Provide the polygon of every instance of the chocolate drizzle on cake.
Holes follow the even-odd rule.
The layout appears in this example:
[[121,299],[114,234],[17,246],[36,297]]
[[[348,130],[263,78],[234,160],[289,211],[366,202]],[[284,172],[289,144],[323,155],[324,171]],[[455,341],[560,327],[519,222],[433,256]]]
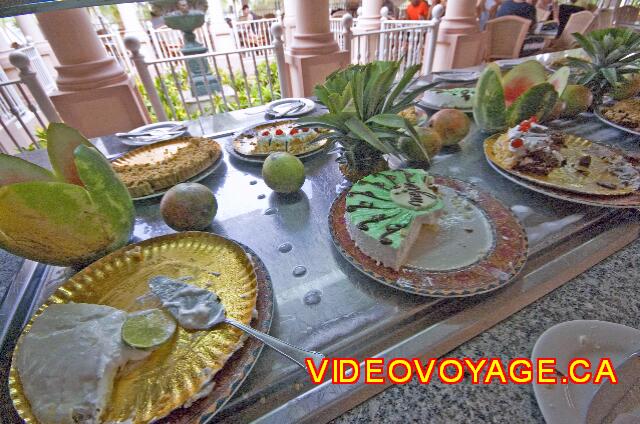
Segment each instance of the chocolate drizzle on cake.
[[347,212],[354,212],[358,209],[392,209],[394,208],[376,206],[371,202],[362,201],[357,205],[351,205],[347,206]]
[[388,238],[388,236],[407,227],[409,223],[404,223],[406,224],[390,224],[385,227],[385,232],[380,236],[379,241],[380,243],[384,245],[388,245],[392,244],[392,240]]
[[369,191],[360,191],[362,192],[356,191],[351,191],[347,193],[347,196],[352,197],[357,195],[361,195],[367,197],[368,197],[379,200],[388,200],[388,199],[377,197],[373,192]]
[[407,190],[410,197],[409,204],[416,207],[420,207],[423,205],[424,201],[423,202],[424,197],[434,199],[438,198],[436,194],[420,190],[422,189],[415,184],[410,182],[406,182],[404,186]]
[[369,230],[369,228],[367,224],[380,222],[387,219],[394,217],[399,214],[390,215],[390,216],[383,214],[373,215],[372,217],[357,224],[357,228],[363,231],[365,231]]

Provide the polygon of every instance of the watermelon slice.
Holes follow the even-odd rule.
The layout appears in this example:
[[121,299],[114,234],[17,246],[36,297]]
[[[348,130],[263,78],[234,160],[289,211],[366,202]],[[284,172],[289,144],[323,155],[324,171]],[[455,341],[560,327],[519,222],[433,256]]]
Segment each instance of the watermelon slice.
[[555,89],[559,96],[562,95],[568,83],[569,78],[570,74],[570,67],[564,66],[559,69],[552,74],[547,80]]
[[60,179],[69,183],[78,185],[82,185],[82,181],[78,175],[74,159],[74,150],[81,144],[92,148],[92,144],[78,131],[62,123],[50,123],[47,129],[47,146],[49,159],[55,174]]
[[54,175],[49,171],[32,163],[17,157],[4,154],[0,154],[0,187],[6,185],[23,182],[36,181],[55,181],[56,179]]
[[535,115],[539,122],[543,120],[553,111],[558,95],[551,83],[544,82],[532,87],[523,94],[508,108],[506,113],[507,117],[507,126],[512,127],[524,120],[529,119]]
[[517,65],[506,74],[502,81],[506,106],[510,106],[514,101],[532,87],[547,80],[545,68],[540,63],[534,60],[530,60]]
[[486,132],[494,133],[502,130],[506,127],[505,116],[505,102],[503,89],[501,81],[501,74],[498,65],[494,63],[490,63],[483,71],[476,85],[476,93],[473,99],[473,113],[474,119],[479,128]]

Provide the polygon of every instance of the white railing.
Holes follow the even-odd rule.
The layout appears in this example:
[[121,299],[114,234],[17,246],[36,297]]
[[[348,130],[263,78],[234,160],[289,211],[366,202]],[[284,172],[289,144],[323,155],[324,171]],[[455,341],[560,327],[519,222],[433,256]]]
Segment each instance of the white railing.
[[[285,68],[284,49],[282,39],[282,26],[276,22],[271,29],[273,44],[268,46],[247,48],[226,52],[214,52],[187,56],[146,61],[140,50],[140,41],[134,37],[125,37],[125,44],[128,49],[157,120],[164,121],[169,117],[174,120],[192,119],[209,114],[265,104],[272,100],[289,96],[289,80]],[[188,62],[202,69],[208,69],[219,85],[218,89],[213,88],[200,77],[196,80],[190,73]],[[198,87],[204,87],[204,93],[198,92]],[[262,76],[259,70],[263,65],[265,69]],[[277,70],[277,75],[272,70],[272,64]]]
[[263,47],[272,45],[270,29],[273,24],[278,22],[278,18],[272,18],[268,19],[262,19],[246,21],[232,21],[234,41],[236,49]]
[[398,27],[394,27],[393,21],[382,21],[383,29],[363,32],[351,31],[347,28],[344,37],[352,40],[347,47],[351,52],[351,63],[356,64],[362,64],[377,60],[403,60],[400,75],[406,67],[422,63],[422,74],[430,73],[432,67],[440,19],[443,10],[439,9],[431,21],[422,21],[417,24],[413,22],[407,26],[401,20]]
[[22,151],[30,144],[37,148],[41,147],[35,134],[35,125],[39,125],[42,129],[46,126],[46,122],[61,122],[60,118],[39,79],[35,71],[31,69],[29,57],[24,52],[14,51],[9,56],[9,62],[19,70],[19,79],[9,80],[4,72],[0,70],[0,132],[4,133],[11,144],[3,144],[4,137],[0,138],[0,151],[4,153],[13,153]]
[[30,63],[46,93],[49,94],[53,92],[56,88],[55,78],[41,56],[34,44],[32,44],[16,49],[16,51],[24,54],[30,59]]
[[[344,42],[344,28],[343,17],[330,17],[330,30],[333,35],[335,40],[342,49],[346,49]],[[353,23],[352,26],[355,27],[357,26],[357,18],[352,18]]]
[[[158,59],[179,57],[183,56],[181,49],[184,45],[183,32],[169,28],[154,29],[149,25],[148,33],[151,45]],[[210,51],[215,51],[215,45],[208,21],[203,26],[198,28],[194,31],[197,40],[205,46]]]
[[99,38],[110,56],[114,57],[118,62],[128,73],[132,73],[134,69],[133,65],[126,51],[122,38],[118,32],[98,35]]

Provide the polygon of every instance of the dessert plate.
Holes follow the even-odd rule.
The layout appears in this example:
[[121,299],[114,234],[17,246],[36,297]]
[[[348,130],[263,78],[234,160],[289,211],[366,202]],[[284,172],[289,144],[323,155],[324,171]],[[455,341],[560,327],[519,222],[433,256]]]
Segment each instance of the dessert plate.
[[[128,132],[131,133],[136,133],[159,132],[157,134],[132,138],[124,137],[119,137],[119,141],[125,145],[134,146],[142,146],[179,137],[183,135],[187,132],[187,129],[183,122],[173,121],[166,121],[164,122],[159,122],[146,125],[134,129]],[[183,128],[178,131],[174,131],[175,128]]]
[[615,128],[640,137],[640,132],[624,126],[614,122],[608,119],[604,116],[604,108],[612,106],[617,102],[610,102],[603,105],[597,106],[594,110],[594,115],[603,122],[608,125]]
[[561,200],[576,203],[592,206],[615,208],[640,208],[640,192],[635,192],[625,196],[599,196],[577,193],[540,185],[520,178],[504,170],[487,158],[487,161],[494,170],[505,178],[519,185],[535,192],[543,194]]
[[[566,147],[561,148],[561,152],[567,160],[567,164],[553,170],[547,175],[538,175],[510,169],[503,165],[504,158],[495,153],[494,147],[498,140],[504,134],[496,134],[486,139],[484,143],[484,152],[487,159],[506,172],[525,180],[536,183],[543,186],[570,192],[587,195],[608,196],[622,196],[631,194],[635,191],[633,187],[617,186],[613,188],[605,187],[599,184],[606,182],[619,182],[618,178],[607,171],[608,164],[604,159],[609,159],[619,158],[632,166],[625,155],[612,147],[590,141],[574,135],[566,134],[564,140]],[[591,159],[591,164],[586,175],[577,171],[573,166],[584,155],[589,155]]]
[[[267,114],[273,115],[281,117],[294,117],[301,116],[310,112],[314,110],[315,106],[315,102],[313,100],[305,98],[287,98],[279,100],[270,103],[267,108],[266,111]],[[280,114],[285,112],[290,109],[293,104],[299,102],[305,104],[301,108],[291,112],[281,115]]]
[[521,270],[527,260],[528,246],[526,232],[511,211],[490,195],[463,181],[441,176],[435,178],[435,183],[442,192],[446,213],[442,216],[437,227],[423,226],[405,265],[398,270],[383,266],[362,252],[350,237],[345,220],[347,190],[343,191],[332,204],[329,216],[329,230],[335,245],[342,255],[360,271],[379,282],[394,288],[417,295],[439,297],[464,297],[492,291],[510,282]]
[[[112,161],[112,165],[128,165],[144,167],[150,169],[154,168],[149,165],[161,161],[167,153],[172,153],[187,145],[189,138],[180,138],[137,148],[118,157]],[[221,163],[221,155],[219,144],[214,140],[207,140],[207,142],[214,143],[217,147],[217,158],[208,166],[198,172],[194,172],[189,169],[182,171],[175,171],[176,175],[172,177],[164,187],[156,190],[152,193],[139,196],[132,196],[133,200],[142,200],[154,198],[161,196],[169,190],[174,184],[185,182],[197,182],[202,180],[210,175],[218,168]]]
[[[230,156],[238,160],[259,165],[263,164],[267,157],[267,156],[244,155],[236,152],[231,141],[227,143],[225,143],[225,149]],[[320,153],[324,151],[323,149],[318,149],[307,153],[294,155],[297,157],[303,162],[308,159],[315,156]]]
[[[276,120],[247,127],[237,133],[233,138],[231,142],[234,151],[240,155],[255,158],[265,158],[271,153],[286,150],[274,148],[275,149],[265,152],[256,152],[255,147],[257,138],[262,131],[273,130],[277,127],[284,127],[287,129],[294,126],[296,121],[291,119],[284,119],[282,120]],[[303,142],[301,148],[295,148],[287,143],[286,151],[297,156],[308,154],[322,149],[326,144],[328,140],[324,139],[317,141],[313,140]]]
[[[451,88],[436,88],[425,92],[420,100],[418,104],[423,107],[434,110],[449,109],[456,109],[466,113],[471,113],[473,110],[472,101],[475,91],[475,87],[453,87]],[[435,98],[434,95],[436,96],[440,95],[441,99],[434,102]]]
[[[190,283],[205,287],[210,286],[224,299],[227,313],[245,322],[249,322],[256,309],[257,317],[253,319],[252,327],[263,332],[269,332],[273,311],[273,291],[268,273],[262,262],[251,250],[218,235],[198,232],[184,232],[151,239],[125,247],[103,258],[79,272],[59,288],[36,313],[36,317],[51,303],[83,302],[107,305],[129,312],[148,308],[140,298],[148,292],[147,279],[153,275],[194,276]],[[125,375],[118,375],[104,421],[127,421],[133,424],[149,422],[154,416],[165,417],[156,422],[182,424],[207,421],[226,403],[247,376],[262,350],[262,343],[249,338],[236,350],[243,333],[229,326],[220,326],[212,330],[192,332],[179,328],[171,341],[161,347],[144,360],[134,364]],[[10,395],[17,412],[26,423],[36,423],[22,389],[17,371],[12,366],[9,378]],[[214,374],[215,387],[208,393],[198,393],[203,380],[203,369],[208,367]],[[189,408],[179,408],[190,399],[195,400]],[[29,323],[23,332],[29,332]],[[21,349],[19,341],[15,350]]]
[[[577,320],[560,323],[546,330],[539,338],[533,348],[531,358],[534,363],[539,358],[556,358],[556,369],[566,375],[569,361],[575,358],[587,358],[594,368],[601,358],[610,358],[615,369],[632,353],[638,350],[640,343],[640,330],[614,323],[594,320]],[[533,384],[534,394],[546,422],[551,423],[576,424],[584,424],[590,401],[600,385],[590,384],[574,384],[570,382],[566,384],[543,385]],[[537,375],[535,368],[532,375]],[[562,380],[560,374],[557,379]]]

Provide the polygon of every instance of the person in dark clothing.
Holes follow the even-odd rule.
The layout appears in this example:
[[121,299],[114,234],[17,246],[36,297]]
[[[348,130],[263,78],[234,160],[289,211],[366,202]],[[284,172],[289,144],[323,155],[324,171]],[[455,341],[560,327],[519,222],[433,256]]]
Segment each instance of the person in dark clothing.
[[505,0],[499,7],[497,12],[496,17],[510,16],[513,15],[525,18],[531,20],[532,24],[536,22],[536,10],[533,5],[528,3],[523,0]]
[[568,21],[571,14],[579,12],[585,10],[584,8],[576,5],[575,6],[576,0],[571,0],[571,4],[563,4],[559,5],[558,11],[558,15],[557,19],[559,24],[558,31],[558,37],[561,35]]

